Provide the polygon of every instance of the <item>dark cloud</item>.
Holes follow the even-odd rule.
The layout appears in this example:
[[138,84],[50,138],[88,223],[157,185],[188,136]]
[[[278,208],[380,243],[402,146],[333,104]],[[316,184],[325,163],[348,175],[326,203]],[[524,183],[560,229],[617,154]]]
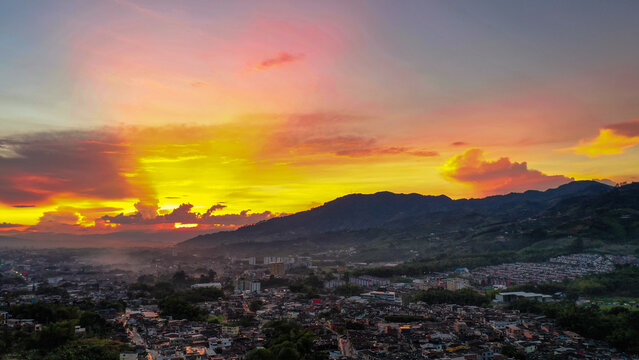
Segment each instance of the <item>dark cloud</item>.
[[151,207],[138,206],[139,202],[136,206],[137,212],[126,215],[122,213],[114,216],[106,215],[100,219],[108,224],[129,225],[151,225],[181,223],[209,225],[236,226],[241,226],[251,224],[279,216],[268,211],[260,213],[250,213],[250,210],[245,210],[237,214],[226,214],[218,215],[212,214],[217,210],[227,207],[221,204],[214,205],[204,213],[192,212],[193,205],[186,203],[181,205],[167,214],[157,214],[157,208],[152,217]]
[[304,54],[291,54],[287,52],[282,52],[277,55],[273,57],[265,59],[256,65],[256,69],[261,70],[266,70],[275,67],[299,61],[305,58]]
[[0,223],[0,229],[4,229],[13,228],[23,227],[24,225],[9,223],[5,222],[1,222],[3,223]]
[[453,146],[462,146],[469,145],[465,142],[461,141],[457,141],[450,144]]
[[605,126],[604,128],[614,130],[615,133],[629,137],[639,136],[639,120],[634,120],[626,122],[617,123]]
[[228,206],[219,203],[212,206],[208,209],[204,215],[204,216],[209,217],[210,217],[213,212],[217,210],[221,210],[227,207]]
[[522,191],[534,189],[543,190],[561,185],[574,180],[562,175],[547,175],[537,170],[529,169],[526,162],[511,162],[509,158],[503,157],[494,161],[485,160],[483,151],[479,149],[470,149],[465,152],[450,159],[443,168],[442,174],[446,177],[453,180],[474,185],[479,191],[485,194],[496,194]]
[[126,144],[113,133],[98,131],[65,131],[61,132],[30,134],[0,139],[0,146],[5,149],[0,155],[0,202],[20,207],[30,204],[39,204],[48,202],[52,197],[60,195],[83,198],[117,199],[142,196],[144,189],[131,183],[137,168]]

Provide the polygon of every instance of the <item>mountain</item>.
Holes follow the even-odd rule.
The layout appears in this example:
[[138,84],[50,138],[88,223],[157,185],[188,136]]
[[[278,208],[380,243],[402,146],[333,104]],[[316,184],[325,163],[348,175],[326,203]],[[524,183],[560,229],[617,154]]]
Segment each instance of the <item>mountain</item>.
[[353,194],[338,198],[314,209],[244,227],[233,231],[201,235],[176,245],[183,249],[205,249],[209,248],[245,250],[264,248],[268,244],[288,250],[298,247],[320,248],[324,246],[349,246],[354,244],[361,248],[370,247],[372,243],[381,248],[395,242],[399,248],[410,242],[410,247],[420,247],[419,240],[431,243],[443,237],[452,240],[465,240],[469,237],[480,238],[486,226],[512,227],[521,232],[529,231],[518,224],[528,218],[541,216],[552,209],[578,204],[587,206],[601,197],[614,191],[613,187],[594,181],[575,181],[553,189],[487,197],[480,199],[465,199],[453,200],[446,196],[427,196],[416,194],[399,194],[383,192],[368,195],[362,194]]
[[33,241],[22,238],[19,238],[11,236],[0,236],[0,247],[28,247],[33,246]]

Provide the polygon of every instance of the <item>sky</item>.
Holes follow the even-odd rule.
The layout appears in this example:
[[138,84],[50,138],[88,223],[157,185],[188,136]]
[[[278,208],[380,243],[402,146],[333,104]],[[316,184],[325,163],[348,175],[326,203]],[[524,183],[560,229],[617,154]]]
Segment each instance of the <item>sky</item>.
[[384,1],[152,1],[132,0],[0,2],[0,235],[22,237],[57,234],[160,233],[183,239],[195,234],[229,229],[308,209],[346,194],[384,191],[430,194],[464,198],[552,188],[573,180],[596,179],[610,184],[639,181],[639,2],[635,1]]

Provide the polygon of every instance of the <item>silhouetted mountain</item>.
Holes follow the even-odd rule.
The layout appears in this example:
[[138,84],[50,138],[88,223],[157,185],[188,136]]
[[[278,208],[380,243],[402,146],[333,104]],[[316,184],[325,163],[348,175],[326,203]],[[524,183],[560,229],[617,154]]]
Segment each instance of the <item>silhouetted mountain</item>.
[[184,248],[208,248],[241,243],[283,242],[294,240],[322,242],[338,233],[351,239],[357,232],[362,233],[362,241],[373,232],[393,233],[393,238],[398,238],[398,231],[419,238],[420,233],[475,231],[475,227],[493,223],[506,223],[540,215],[554,207],[566,206],[568,204],[585,204],[611,192],[613,187],[594,181],[575,181],[547,191],[532,191],[475,199],[453,200],[445,196],[427,196],[416,194],[399,194],[384,192],[369,195],[353,194],[338,198],[314,209],[244,227],[234,231],[201,235],[177,245]]
[[0,236],[0,247],[29,247],[33,246],[34,242],[30,240],[22,238],[20,238],[9,236]]

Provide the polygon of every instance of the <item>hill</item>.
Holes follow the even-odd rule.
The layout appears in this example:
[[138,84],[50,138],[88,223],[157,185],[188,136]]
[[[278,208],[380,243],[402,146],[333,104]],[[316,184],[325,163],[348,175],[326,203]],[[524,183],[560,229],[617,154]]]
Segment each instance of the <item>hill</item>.
[[384,192],[369,195],[353,194],[336,199],[314,209],[244,227],[234,231],[202,235],[178,244],[179,248],[186,250],[203,250],[208,249],[237,254],[289,253],[354,248],[356,253],[349,260],[375,261],[404,260],[411,258],[433,258],[453,253],[458,254],[482,253],[509,250],[543,252],[549,249],[573,246],[574,238],[584,238],[586,248],[636,243],[639,211],[639,183],[616,188],[593,181],[575,181],[547,191],[532,191],[475,199],[454,200],[444,196],[430,196]]

